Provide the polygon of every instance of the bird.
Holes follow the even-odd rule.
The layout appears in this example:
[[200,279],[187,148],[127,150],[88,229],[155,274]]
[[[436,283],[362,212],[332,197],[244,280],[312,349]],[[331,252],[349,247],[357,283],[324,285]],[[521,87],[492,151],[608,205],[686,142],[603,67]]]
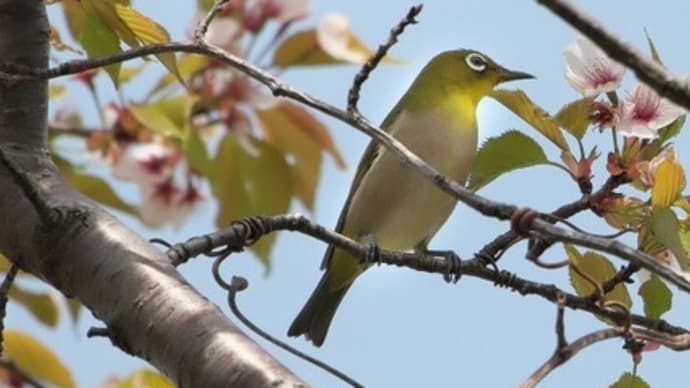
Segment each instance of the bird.
[[[479,102],[501,83],[516,80],[534,78],[531,74],[507,69],[477,50],[456,49],[442,52],[431,59],[381,124],[380,128],[398,140],[411,151],[442,174],[464,185],[472,168],[477,151],[478,131],[476,112]],[[451,214],[457,202],[455,198],[444,192],[373,139],[366,149],[358,165],[347,199],[338,219],[336,231],[361,243],[392,250],[414,251],[420,253],[431,252],[427,245]],[[303,335],[318,348],[323,344],[337,308],[357,277],[371,266],[342,249],[328,245],[321,267],[326,270],[316,288],[289,328],[288,336],[293,337]]]

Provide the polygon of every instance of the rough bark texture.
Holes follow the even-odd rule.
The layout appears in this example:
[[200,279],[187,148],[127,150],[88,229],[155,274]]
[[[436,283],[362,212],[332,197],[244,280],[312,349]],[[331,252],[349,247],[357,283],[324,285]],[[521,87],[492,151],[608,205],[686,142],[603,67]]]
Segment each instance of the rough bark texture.
[[[179,275],[166,256],[64,182],[45,148],[47,107],[47,82],[42,80],[9,81],[0,79],[0,148],[6,163],[0,163],[0,186],[2,193],[0,204],[0,251],[23,269],[50,283],[66,294],[77,298],[107,325],[113,343],[125,351],[148,361],[182,387],[293,387],[306,385],[230,323],[217,307],[202,296]],[[43,2],[39,0],[0,0],[0,61],[41,69],[47,68],[49,29]]]

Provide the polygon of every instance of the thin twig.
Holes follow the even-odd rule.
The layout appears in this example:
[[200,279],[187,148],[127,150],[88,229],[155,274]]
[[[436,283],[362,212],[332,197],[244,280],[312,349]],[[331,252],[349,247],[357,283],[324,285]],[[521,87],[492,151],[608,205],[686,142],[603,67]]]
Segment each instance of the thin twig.
[[242,313],[237,305],[236,300],[237,293],[246,289],[249,284],[245,278],[233,276],[228,283],[221,274],[220,267],[232,252],[229,251],[224,254],[217,257],[212,266],[212,274],[217,284],[228,292],[228,305],[232,313],[247,327],[256,334],[275,345],[339,378],[355,388],[363,388],[361,384],[337,369],[288,345],[284,343],[257,326]]
[[396,26],[391,29],[388,39],[382,44],[380,44],[375,53],[367,61],[356,75],[348,94],[347,107],[347,111],[352,114],[359,114],[357,105],[359,100],[361,87],[368,78],[372,71],[376,68],[392,46],[398,42],[398,39],[408,25],[417,23],[416,17],[422,12],[423,5],[419,4],[410,8],[407,14]]
[[608,339],[620,337],[622,334],[619,330],[611,328],[596,331],[579,338],[562,349],[558,349],[551,357],[520,385],[520,388],[531,388],[535,386],[549,374],[558,367],[570,359],[582,350],[594,344]]
[[306,354],[280,341],[261,329],[247,318],[239,309],[236,303],[236,296],[238,292],[247,288],[248,284],[247,280],[241,277],[233,276],[228,291],[228,301],[229,307],[233,314],[246,326],[253,332],[271,343],[308,362],[328,372],[353,387],[358,388],[363,388],[364,386],[341,371],[329,365],[324,362]]
[[225,4],[231,0],[217,0],[199,24],[196,29],[194,35],[195,41],[199,43],[203,42],[206,34],[208,30],[209,26],[217,14]]
[[599,22],[591,16],[578,9],[572,2],[564,0],[537,0],[538,3],[546,7],[565,21],[585,35],[596,44],[612,58],[630,68],[641,81],[648,85],[658,93],[679,105],[690,110],[690,90],[686,81],[682,78],[669,72],[661,65],[646,57],[608,30]]

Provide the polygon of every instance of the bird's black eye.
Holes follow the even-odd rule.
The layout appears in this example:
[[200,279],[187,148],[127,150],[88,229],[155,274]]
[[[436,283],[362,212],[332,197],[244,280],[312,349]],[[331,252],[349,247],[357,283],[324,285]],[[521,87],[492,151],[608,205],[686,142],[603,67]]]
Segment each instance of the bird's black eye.
[[487,62],[485,58],[481,55],[477,53],[470,53],[466,58],[466,62],[469,67],[474,70],[478,72],[484,71],[487,67]]

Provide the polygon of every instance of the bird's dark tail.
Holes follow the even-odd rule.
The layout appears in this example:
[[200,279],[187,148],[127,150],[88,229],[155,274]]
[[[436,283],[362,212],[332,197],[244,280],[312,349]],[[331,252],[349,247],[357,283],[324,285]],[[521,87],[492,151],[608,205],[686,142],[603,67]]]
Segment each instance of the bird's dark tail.
[[321,346],[325,340],[329,327],[337,309],[342,300],[352,283],[350,282],[342,287],[337,289],[333,290],[329,277],[331,274],[327,269],[314,291],[304,306],[291,325],[288,331],[288,336],[298,336],[304,334],[307,339],[312,341],[315,346]]

